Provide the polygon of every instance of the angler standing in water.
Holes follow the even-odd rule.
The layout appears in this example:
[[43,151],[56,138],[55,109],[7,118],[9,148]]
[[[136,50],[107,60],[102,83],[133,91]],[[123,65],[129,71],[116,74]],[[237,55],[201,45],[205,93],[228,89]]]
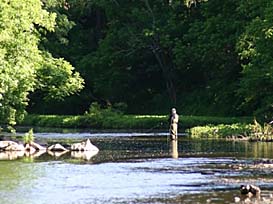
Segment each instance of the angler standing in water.
[[174,108],[172,108],[170,118],[169,117],[170,125],[170,139],[173,140],[177,140],[178,138],[177,133],[178,135],[178,126],[179,116],[176,112],[176,109]]

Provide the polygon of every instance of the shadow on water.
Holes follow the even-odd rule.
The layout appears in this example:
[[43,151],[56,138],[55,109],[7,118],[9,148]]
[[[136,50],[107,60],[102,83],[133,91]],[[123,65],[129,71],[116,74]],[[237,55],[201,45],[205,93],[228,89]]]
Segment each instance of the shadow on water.
[[[262,189],[262,198],[251,198],[251,202],[261,203],[272,198],[273,180],[271,167],[258,168],[255,164],[261,158],[273,159],[273,143],[255,143],[218,140],[193,140],[187,137],[180,136],[179,141],[168,141],[165,133],[154,134],[136,133],[121,134],[115,133],[96,133],[50,134],[37,134],[36,140],[45,144],[75,142],[88,138],[101,150],[95,156],[89,153],[67,152],[58,155],[45,152],[38,156],[28,157],[24,155],[6,155],[7,159],[0,161],[0,203],[13,203],[17,204],[24,203],[34,204],[47,203],[56,203],[60,204],[77,203],[87,204],[92,203],[214,203],[233,203],[236,196],[241,200],[248,199],[240,197],[238,188],[242,184],[249,183],[259,185]],[[8,159],[16,159],[11,161]]]

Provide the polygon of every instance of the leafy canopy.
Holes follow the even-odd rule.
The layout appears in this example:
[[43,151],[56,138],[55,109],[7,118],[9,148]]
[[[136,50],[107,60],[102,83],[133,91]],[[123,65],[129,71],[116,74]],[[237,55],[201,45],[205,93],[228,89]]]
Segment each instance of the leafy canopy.
[[6,123],[10,125],[15,125],[17,120],[22,119],[25,109],[28,104],[28,97],[29,93],[39,90],[47,94],[47,97],[60,98],[74,93],[83,87],[83,80],[70,64],[63,59],[54,58],[45,50],[39,47],[39,43],[46,33],[54,31],[56,14],[50,13],[42,8],[42,3],[38,0],[14,0],[10,1],[6,0],[0,0],[0,117],[1,123]]

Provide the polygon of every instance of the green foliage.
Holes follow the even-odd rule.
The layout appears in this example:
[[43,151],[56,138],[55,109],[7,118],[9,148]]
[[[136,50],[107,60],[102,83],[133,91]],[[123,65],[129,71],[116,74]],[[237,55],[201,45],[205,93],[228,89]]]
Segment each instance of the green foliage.
[[[174,106],[185,115],[250,116],[255,115],[267,121],[272,118],[273,50],[273,28],[273,3],[265,0],[234,1],[204,0],[167,1],[155,0],[130,1],[82,0],[51,0],[47,1],[31,0],[11,2],[0,0],[0,67],[0,120],[13,125],[24,116],[26,106],[30,103],[29,110],[37,113],[83,114],[92,102],[97,102],[103,107],[112,106],[112,110],[99,108],[110,116],[118,103],[126,104],[122,109],[128,113],[147,114],[160,114],[169,112],[170,107]],[[99,114],[95,117],[89,114],[84,116],[91,123],[104,116]],[[64,98],[82,89],[83,90],[77,97]],[[111,116],[119,121],[119,114]],[[84,78],[85,88],[83,89],[83,80],[79,74]],[[100,127],[105,122],[100,119]],[[63,103],[55,101],[65,99]]]
[[63,59],[54,59],[51,55],[47,53],[47,56],[44,57],[44,63],[41,68],[37,69],[37,79],[38,83],[37,83],[39,90],[45,93],[45,99],[53,99],[60,100],[67,96],[68,96],[83,88],[84,81],[80,76],[78,72],[73,73],[74,68],[68,62]]
[[[238,91],[242,68],[242,61],[238,60],[238,47],[240,39],[244,35],[246,27],[256,16],[267,4],[255,6],[255,1],[219,1],[215,0],[203,1],[165,1],[155,0],[133,1],[109,1],[101,0],[81,1],[69,0],[59,4],[54,0],[46,8],[57,13],[57,27],[63,31],[61,36],[66,36],[63,44],[56,33],[47,37],[47,42],[43,44],[54,54],[70,59],[84,78],[86,83],[86,88],[74,102],[78,106],[80,101],[81,107],[88,107],[89,103],[96,101],[101,104],[122,102],[128,105],[127,112],[132,113],[166,113],[176,102],[176,107],[185,114],[212,115],[252,115],[254,107],[246,108],[239,106],[245,98],[245,93]],[[44,109],[43,103],[40,109]],[[264,110],[260,109],[262,115]]]
[[[150,131],[157,130],[169,130],[168,115],[125,115],[109,109],[105,110],[101,110],[101,107],[96,103],[91,105],[89,113],[79,116],[72,116],[50,115],[27,115],[21,125],[29,126],[44,127],[69,128],[80,128],[103,129],[145,129]],[[179,123],[179,131],[183,131],[187,128],[209,124],[215,124],[213,125],[222,124],[247,123],[251,123],[252,119],[250,118],[242,118],[214,117],[192,116],[180,116]]]
[[[42,2],[38,0],[10,1],[0,0],[0,20],[1,24],[0,31],[0,117],[1,123],[5,123],[14,126],[17,120],[21,121],[25,113],[25,109],[29,101],[28,94],[40,89],[42,90],[47,89],[50,96],[60,98],[73,93],[82,88],[83,82],[78,73],[73,73],[73,67],[68,63],[61,59],[54,58],[45,50],[39,47],[40,42],[46,32],[54,32],[56,14],[48,12],[42,8]],[[47,81],[48,77],[51,80]]]
[[213,125],[199,126],[188,129],[187,131],[190,135],[191,137],[202,138],[224,138],[234,136],[239,136],[241,135],[246,136],[250,134],[252,129],[252,127],[251,125],[236,123],[237,124],[225,125],[227,124]]
[[272,128],[271,124],[265,123],[262,125],[256,121],[256,118],[254,121],[254,125],[252,126],[252,130],[250,135],[250,139],[256,141],[273,141],[273,126]]
[[24,143],[26,144],[30,144],[32,141],[33,143],[35,138],[34,135],[32,127],[27,133],[26,132],[23,138]]
[[241,1],[224,1],[211,0],[201,3],[199,7],[193,7],[190,12],[190,20],[188,30],[178,42],[175,48],[176,63],[179,68],[179,75],[183,81],[181,85],[186,90],[181,93],[183,96],[181,102],[184,106],[183,110],[188,114],[194,114],[208,115],[211,113],[219,115],[239,115],[242,113],[237,109],[237,105],[240,101],[240,97],[234,97],[238,86],[238,76],[242,69],[238,60],[237,54],[235,50],[236,41],[242,30],[244,23],[241,19],[241,15],[235,12]]
[[[250,22],[245,26],[245,30],[238,40],[237,46],[243,65],[242,78],[240,82],[240,89],[238,90],[238,94],[244,96],[244,100],[241,105],[241,109],[253,110],[257,116],[261,116],[268,120],[272,119],[273,102],[273,57],[273,37],[272,33],[273,13],[273,3],[270,1],[261,0],[263,1],[249,1],[248,4],[239,8],[245,12],[249,12],[251,16]],[[256,11],[252,9],[256,7]]]
[[251,123],[253,124],[239,123],[228,125],[227,124],[213,125],[198,126],[188,129],[187,131],[192,137],[201,138],[234,138],[234,139],[242,137],[246,138],[252,141],[273,141],[273,128],[271,124],[265,123],[262,125],[255,119],[253,123]]

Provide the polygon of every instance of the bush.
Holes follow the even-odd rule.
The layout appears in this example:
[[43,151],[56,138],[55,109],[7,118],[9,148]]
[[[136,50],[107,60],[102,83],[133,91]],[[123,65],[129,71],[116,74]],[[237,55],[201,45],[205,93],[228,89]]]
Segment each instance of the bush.
[[273,141],[273,128],[271,124],[265,123],[262,125],[255,120],[257,119],[254,119],[254,123],[250,124],[240,124],[240,123],[228,125],[224,124],[217,125],[213,125],[199,126],[188,129],[187,131],[192,137],[205,138],[222,138],[231,137],[237,138],[242,136],[252,141]]
[[26,132],[23,138],[24,143],[27,144],[31,144],[29,143],[34,142],[34,135],[32,127],[27,133]]
[[[82,128],[105,129],[146,129],[151,130],[160,129],[169,130],[168,115],[125,115],[118,111],[114,110],[110,108],[102,109],[94,103],[90,108],[88,112],[83,115],[76,116],[48,115],[27,115],[24,120],[20,125],[29,126],[47,127],[66,128]],[[216,117],[194,116],[180,116],[179,123],[179,131],[182,132],[186,129],[191,128],[197,126],[203,126],[209,124],[215,125],[222,124],[250,123],[251,123],[251,118],[234,118]]]
[[241,135],[246,136],[250,135],[250,134],[252,130],[252,125],[246,124],[242,124],[236,123],[238,124],[225,125],[227,124],[214,125],[200,126],[194,127],[189,129],[188,132],[190,135],[190,136],[198,138],[224,138],[232,136],[236,136],[236,137]]
[[272,124],[265,123],[262,125],[256,121],[256,118],[254,121],[254,125],[252,126],[252,130],[250,135],[250,139],[254,141],[273,141],[273,129],[271,125]]

